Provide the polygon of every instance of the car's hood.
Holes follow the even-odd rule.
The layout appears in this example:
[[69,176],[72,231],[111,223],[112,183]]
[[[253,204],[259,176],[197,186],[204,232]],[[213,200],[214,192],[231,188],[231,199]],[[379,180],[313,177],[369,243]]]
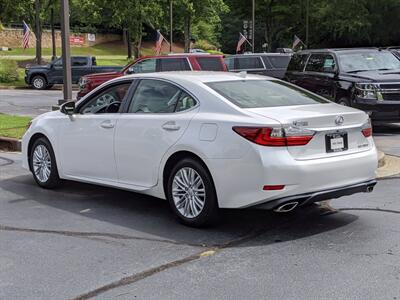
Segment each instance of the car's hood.
[[26,68],[28,70],[41,70],[46,69],[44,70],[50,69],[50,65],[48,64],[46,65],[27,65]]
[[393,69],[395,70],[377,71],[366,71],[354,73],[344,73],[343,75],[350,77],[373,82],[400,82],[400,70],[398,69]]
[[86,79],[93,80],[99,79],[99,80],[104,78],[109,79],[119,77],[123,75],[121,72],[115,71],[113,72],[109,72],[95,73],[84,76]]

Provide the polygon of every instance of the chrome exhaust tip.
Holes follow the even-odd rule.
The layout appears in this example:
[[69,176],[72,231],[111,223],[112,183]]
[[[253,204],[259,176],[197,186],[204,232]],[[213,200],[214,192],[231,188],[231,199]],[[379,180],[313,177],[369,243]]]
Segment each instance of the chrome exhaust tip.
[[299,202],[289,202],[280,206],[273,210],[276,212],[283,213],[289,212],[293,210],[298,206]]
[[374,187],[375,186],[367,186],[367,188],[366,192],[370,193],[371,192],[373,191]]

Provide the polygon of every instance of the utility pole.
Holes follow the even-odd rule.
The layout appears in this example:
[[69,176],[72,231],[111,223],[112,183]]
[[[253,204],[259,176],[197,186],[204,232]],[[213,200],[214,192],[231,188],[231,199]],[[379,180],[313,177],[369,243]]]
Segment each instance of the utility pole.
[[255,0],[252,0],[252,53],[256,52],[255,51]]
[[62,50],[63,72],[63,91],[64,99],[58,102],[61,104],[72,100],[72,84],[71,67],[70,44],[69,37],[70,39],[70,34],[69,11],[69,0],[61,0],[61,24]]
[[310,47],[309,46],[309,0],[306,0],[306,48]]
[[40,4],[40,0],[35,0],[35,26],[36,46],[36,62],[37,64],[41,64],[42,62],[42,58],[41,39],[41,32],[40,15],[40,11],[41,9]]
[[170,0],[170,53],[172,53],[173,49],[172,50],[173,40],[173,0]]
[[54,19],[54,7],[52,7],[51,10],[51,27],[52,45],[52,56],[51,60],[54,61],[56,58],[56,43],[55,36]]

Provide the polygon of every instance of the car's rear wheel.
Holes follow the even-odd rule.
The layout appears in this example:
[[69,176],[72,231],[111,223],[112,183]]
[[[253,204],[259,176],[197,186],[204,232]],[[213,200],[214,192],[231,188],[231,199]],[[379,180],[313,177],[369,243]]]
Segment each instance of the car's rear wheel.
[[40,75],[36,75],[38,76],[34,76],[31,82],[33,88],[35,89],[42,90],[47,88],[47,83],[46,79],[42,76]]
[[185,158],[178,162],[172,170],[169,177],[168,184],[167,197],[172,210],[181,222],[187,225],[195,227],[199,227],[215,223],[218,215],[218,204],[214,185],[211,176],[204,166],[199,162],[191,158]]
[[52,147],[49,141],[45,138],[38,138],[34,143],[31,150],[29,162],[32,173],[35,180],[38,185],[44,188],[54,188],[60,185],[61,181],[59,177],[58,171],[54,154]]

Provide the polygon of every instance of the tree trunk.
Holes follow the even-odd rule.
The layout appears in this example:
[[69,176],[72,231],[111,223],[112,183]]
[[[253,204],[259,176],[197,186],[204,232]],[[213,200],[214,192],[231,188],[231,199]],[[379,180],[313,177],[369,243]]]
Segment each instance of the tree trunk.
[[42,36],[41,32],[40,11],[41,9],[40,4],[40,0],[35,0],[35,27],[36,47],[36,62],[37,64],[41,64],[42,62],[42,53],[41,40]]
[[141,56],[141,52],[142,34],[143,26],[141,22],[138,25],[137,35],[135,36],[134,43],[134,54],[135,58],[139,58]]
[[127,58],[130,59],[132,59],[132,48],[131,33],[129,29],[126,31],[127,37],[127,48],[128,54]]
[[189,53],[190,49],[191,28],[191,18],[190,14],[189,14],[185,16],[184,21],[184,51],[185,53]]

